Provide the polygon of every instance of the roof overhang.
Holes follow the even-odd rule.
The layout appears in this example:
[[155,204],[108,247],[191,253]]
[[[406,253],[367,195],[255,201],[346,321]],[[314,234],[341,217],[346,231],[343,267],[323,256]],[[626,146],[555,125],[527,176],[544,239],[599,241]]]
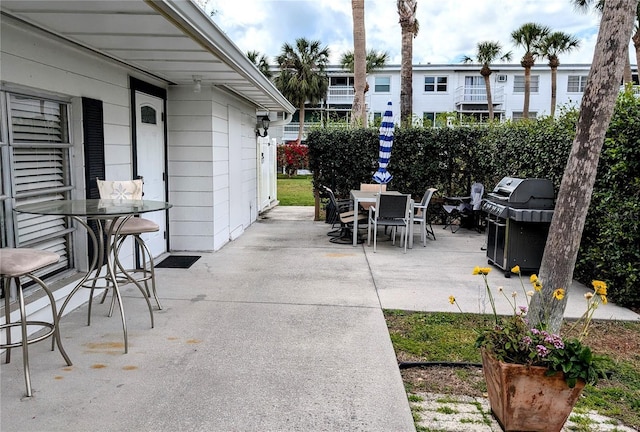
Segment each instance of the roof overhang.
[[34,0],[1,0],[0,7],[2,14],[26,23],[150,75],[171,85],[190,85],[194,83],[194,76],[200,77],[202,85],[211,85],[232,93],[254,104],[258,110],[295,112],[295,108],[220,29],[200,7],[190,0],[90,0],[82,1]]

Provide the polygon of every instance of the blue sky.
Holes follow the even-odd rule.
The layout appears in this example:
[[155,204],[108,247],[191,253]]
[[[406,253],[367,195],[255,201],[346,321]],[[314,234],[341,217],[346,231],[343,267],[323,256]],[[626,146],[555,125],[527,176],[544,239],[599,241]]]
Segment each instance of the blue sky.
[[[573,35],[581,39],[580,49],[559,57],[562,64],[591,62],[597,36],[599,16],[593,12],[576,12],[570,0],[418,0],[417,16],[421,28],[413,44],[414,64],[444,64],[459,63],[464,55],[474,56],[477,42],[491,40],[499,41],[505,49],[513,52],[513,63],[518,63],[524,52],[521,48],[515,48],[510,41],[510,33],[526,22],[536,22]],[[208,0],[206,10],[216,10],[212,18],[242,51],[255,50],[267,55],[273,64],[284,42],[293,43],[298,36],[317,41],[330,48],[332,64],[337,64],[341,54],[352,48],[351,0]],[[401,35],[395,0],[365,0],[365,12],[367,48],[389,52],[391,64],[400,64]]]

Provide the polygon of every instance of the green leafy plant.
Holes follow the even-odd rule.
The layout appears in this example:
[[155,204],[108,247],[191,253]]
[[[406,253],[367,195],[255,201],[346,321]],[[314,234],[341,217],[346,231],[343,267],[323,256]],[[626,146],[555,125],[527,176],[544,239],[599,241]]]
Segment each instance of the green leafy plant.
[[[542,294],[542,285],[535,274],[529,278],[533,289],[526,291],[518,265],[510,271],[519,275],[527,305],[516,306],[517,291],[509,295],[498,287],[498,295],[504,295],[514,311],[510,316],[499,316],[496,311],[494,294],[488,283],[487,276],[492,269],[485,267],[476,267],[472,274],[482,276],[493,312],[493,326],[480,330],[476,343],[476,347],[484,349],[501,361],[507,363],[547,367],[549,376],[561,371],[568,385],[573,388],[579,379],[592,385],[603,375],[601,358],[593,354],[590,348],[581,342],[588,333],[594,312],[600,304],[607,304],[607,287],[605,282],[594,280],[592,283],[594,291],[585,294],[586,312],[570,328],[566,337],[548,332],[545,322],[535,327],[530,326],[526,316],[531,297]],[[562,300],[566,290],[559,288],[553,291],[554,300]],[[451,295],[450,302],[457,305],[455,298]]]

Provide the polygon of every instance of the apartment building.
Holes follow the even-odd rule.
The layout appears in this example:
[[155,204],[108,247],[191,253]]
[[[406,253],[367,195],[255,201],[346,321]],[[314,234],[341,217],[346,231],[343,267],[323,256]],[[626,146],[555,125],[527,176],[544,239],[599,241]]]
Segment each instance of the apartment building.
[[[456,117],[463,119],[487,120],[489,113],[484,79],[480,74],[480,65],[474,64],[420,64],[413,67],[413,124],[433,127],[445,125],[447,117]],[[327,69],[330,83],[326,98],[320,105],[307,107],[305,114],[305,132],[325,122],[348,122],[354,95],[353,74],[344,71],[338,66],[332,66]],[[497,64],[492,66],[491,85],[492,102],[495,118],[502,121],[522,119],[524,99],[524,69],[518,64]],[[394,117],[399,121],[400,103],[401,65],[389,65],[368,75],[367,80],[369,88],[365,96],[368,120],[371,125],[382,116],[388,101],[392,102],[394,109]],[[558,67],[557,74],[556,114],[561,106],[579,106],[581,101],[590,66],[586,64],[569,64]],[[532,67],[529,118],[535,118],[551,114],[551,70],[546,63],[542,62]],[[296,112],[292,122],[279,131],[274,130],[272,136],[277,138],[279,142],[297,139],[299,118]],[[637,68],[633,67],[634,82],[638,84]]]

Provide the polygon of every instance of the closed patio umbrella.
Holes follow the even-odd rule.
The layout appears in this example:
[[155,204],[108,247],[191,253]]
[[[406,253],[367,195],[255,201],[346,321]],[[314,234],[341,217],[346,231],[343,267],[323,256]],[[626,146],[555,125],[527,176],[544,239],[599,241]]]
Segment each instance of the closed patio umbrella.
[[374,181],[380,184],[387,184],[392,179],[392,175],[386,170],[391,156],[391,150],[393,142],[394,127],[391,100],[387,104],[387,108],[384,114],[379,131],[379,167],[377,171],[373,176]]

